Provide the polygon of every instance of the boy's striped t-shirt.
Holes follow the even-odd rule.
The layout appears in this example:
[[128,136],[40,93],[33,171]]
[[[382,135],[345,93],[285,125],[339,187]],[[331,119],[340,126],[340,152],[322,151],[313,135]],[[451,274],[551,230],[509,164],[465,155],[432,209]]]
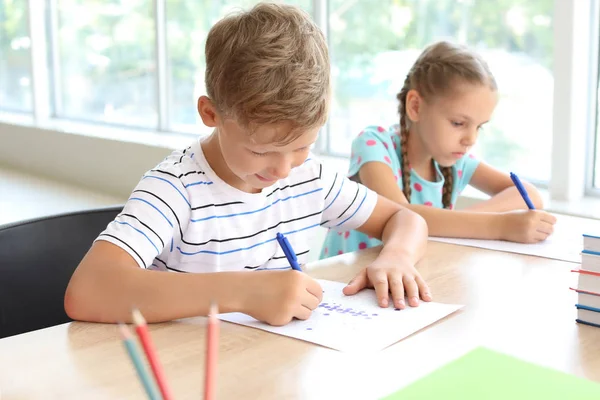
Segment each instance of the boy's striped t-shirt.
[[300,265],[306,262],[312,239],[321,226],[341,231],[355,229],[362,225],[372,213],[378,196],[367,188],[327,168],[312,155],[300,166],[293,169],[288,177],[255,194],[243,192],[227,184],[216,175],[207,162],[199,142],[182,151],[176,151],[143,176],[120,213],[96,239],[113,243],[128,252],[142,268],[187,272],[209,272],[290,268],[276,238],[278,231],[286,235],[297,254]]

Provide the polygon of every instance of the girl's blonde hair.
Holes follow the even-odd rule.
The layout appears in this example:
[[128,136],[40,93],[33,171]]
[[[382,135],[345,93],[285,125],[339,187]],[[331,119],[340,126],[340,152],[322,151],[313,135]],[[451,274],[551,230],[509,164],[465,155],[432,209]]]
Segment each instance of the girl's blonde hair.
[[[399,104],[402,168],[402,174],[403,192],[409,202],[411,197],[410,170],[407,152],[409,148],[407,144],[409,129],[406,113],[406,100],[408,92],[414,89],[425,99],[435,96],[442,96],[448,94],[458,83],[469,83],[489,86],[491,90],[497,90],[496,82],[486,62],[476,53],[463,46],[444,41],[440,41],[427,47],[418,58],[408,73],[403,86],[397,97]],[[444,208],[450,208],[452,204],[453,172],[452,167],[439,167],[445,179],[443,188],[442,201]]]

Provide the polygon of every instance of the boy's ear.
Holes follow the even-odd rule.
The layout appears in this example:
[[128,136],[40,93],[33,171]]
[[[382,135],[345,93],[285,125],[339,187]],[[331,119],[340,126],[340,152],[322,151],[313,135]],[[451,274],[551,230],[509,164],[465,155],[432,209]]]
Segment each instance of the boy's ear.
[[206,96],[202,96],[198,98],[197,106],[198,112],[204,124],[208,127],[217,127],[219,117],[216,108],[210,99]]
[[417,122],[420,117],[420,112],[423,100],[419,93],[416,90],[412,89],[407,93],[406,100],[406,116],[413,122]]

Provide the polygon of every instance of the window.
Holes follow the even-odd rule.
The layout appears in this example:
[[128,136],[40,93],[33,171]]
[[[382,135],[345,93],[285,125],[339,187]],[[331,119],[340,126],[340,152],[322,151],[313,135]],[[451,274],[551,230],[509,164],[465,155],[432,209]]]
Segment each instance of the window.
[[22,112],[32,112],[31,74],[31,61],[29,29],[27,7],[27,2],[20,0],[0,0],[0,109]]
[[[598,68],[597,83],[596,98],[595,129],[595,139],[596,145],[594,173],[594,181],[593,185],[595,189],[600,189],[600,55],[598,58]],[[597,53],[600,54],[600,49]]]
[[[237,1],[233,0],[220,1],[202,0],[167,0],[166,7],[167,29],[167,48],[169,67],[170,99],[169,105],[170,113],[171,129],[181,131],[196,132],[200,131],[209,132],[201,123],[194,105],[199,96],[206,93],[204,82],[205,63],[204,54],[204,46],[207,35],[212,25],[224,16],[237,9],[248,9],[258,2],[254,0]],[[311,8],[311,0],[285,1],[300,7],[309,12]]]
[[[584,113],[574,111],[600,107],[600,99],[594,103],[590,90],[596,91],[597,80],[589,78],[583,67],[596,65],[597,56],[584,54],[589,42],[598,46],[600,1],[510,0],[273,0],[298,6],[309,12],[328,37],[332,66],[333,93],[329,119],[316,148],[328,155],[348,157],[352,140],[367,124],[390,125],[398,122],[396,94],[401,88],[407,72],[424,47],[437,40],[447,39],[470,45],[486,59],[498,83],[500,101],[491,120],[483,130],[473,151],[484,160],[505,171],[512,170],[527,179],[549,187],[556,198],[578,196],[580,191],[600,196],[600,117],[586,130],[576,124]],[[14,111],[18,121],[24,119],[49,130],[66,119],[97,125],[90,130],[102,136],[102,123],[139,129],[136,141],[170,140],[169,132],[202,134],[210,132],[199,120],[195,105],[198,96],[204,93],[204,42],[212,24],[236,8],[248,9],[259,0],[0,0],[0,112],[12,121]],[[593,141],[595,134],[597,151],[589,150],[590,161],[574,156],[582,145],[580,134]],[[585,88],[585,95],[556,95],[572,80]],[[553,137],[556,142],[569,137],[570,152],[562,152],[555,143],[552,165],[556,173],[550,178]],[[571,130],[568,137],[553,131],[553,122]],[[573,185],[581,174],[582,165],[587,168],[581,190]],[[593,24],[595,34],[586,34]],[[567,108],[574,112],[560,113]],[[553,20],[555,13],[562,18]]]
[[55,89],[58,93],[55,109],[57,116],[149,128],[157,128],[157,98],[155,44],[155,26],[152,0],[57,0],[57,45],[58,50],[55,75]]
[[368,1],[331,0],[329,4],[329,36],[332,59],[334,94],[329,129],[328,152],[348,156],[352,139],[367,125],[390,125],[398,122],[396,93],[400,91],[407,73],[422,49],[428,44],[441,39],[449,39],[470,45],[486,59],[498,83],[500,100],[490,123],[483,129],[474,152],[491,164],[503,170],[514,170],[533,180],[547,182],[549,178],[552,138],[553,76],[552,72],[553,42],[552,16],[553,12],[553,0],[514,0],[506,2],[493,2],[485,0],[393,0],[379,1],[376,8]]

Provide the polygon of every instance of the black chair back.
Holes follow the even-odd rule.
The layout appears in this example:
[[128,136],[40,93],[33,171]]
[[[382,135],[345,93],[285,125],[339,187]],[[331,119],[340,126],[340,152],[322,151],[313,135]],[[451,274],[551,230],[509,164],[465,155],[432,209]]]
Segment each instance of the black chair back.
[[111,207],[81,211],[45,217],[0,226],[0,338],[56,325],[71,321],[64,311],[64,297],[67,285],[75,269],[92,244],[94,240],[121,211],[123,205]]

